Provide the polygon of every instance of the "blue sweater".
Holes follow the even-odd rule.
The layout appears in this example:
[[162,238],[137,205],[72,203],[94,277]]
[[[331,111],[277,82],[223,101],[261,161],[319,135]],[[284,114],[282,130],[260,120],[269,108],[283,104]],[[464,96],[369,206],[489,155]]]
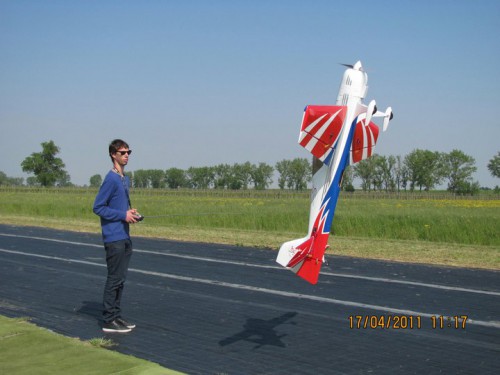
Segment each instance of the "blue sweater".
[[126,221],[126,213],[129,208],[129,196],[128,198],[130,180],[128,176],[123,177],[111,170],[106,176],[95,199],[93,207],[93,212],[100,217],[102,230],[103,242],[107,243],[126,239],[130,239],[129,232],[129,225]]

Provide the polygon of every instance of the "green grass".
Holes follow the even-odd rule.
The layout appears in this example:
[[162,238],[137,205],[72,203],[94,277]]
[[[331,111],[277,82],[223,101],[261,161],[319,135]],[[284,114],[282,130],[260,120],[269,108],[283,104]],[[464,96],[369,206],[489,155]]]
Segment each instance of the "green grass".
[[442,243],[452,243],[472,245],[485,245],[500,246],[500,200],[461,200],[441,199],[437,200],[425,199],[414,200],[380,199],[365,200],[348,199],[340,201],[334,224],[334,232],[342,236],[359,236],[375,238],[428,241]]
[[12,319],[0,316],[0,374],[29,375],[33,374],[42,375],[73,375],[110,374],[143,375],[180,374],[174,371],[163,368],[157,364],[108,350],[96,347],[90,343],[63,336],[31,324],[24,319]]
[[[332,228],[334,236],[330,236],[330,253],[401,261],[500,269],[500,200],[489,197],[482,199],[457,199],[447,194],[440,194],[440,199],[433,199],[434,195],[414,193],[395,196],[391,195],[341,194]],[[178,191],[145,189],[132,191],[131,197],[133,204],[147,219],[132,228],[132,235],[190,241],[212,242],[277,249],[283,241],[304,236],[307,232],[309,211],[309,194],[278,191],[204,191],[184,190]],[[100,231],[99,220],[92,212],[92,205],[97,191],[93,189],[18,189],[0,189],[0,223],[24,225],[35,225],[96,233]]]
[[117,345],[112,340],[104,338],[94,338],[89,340],[88,339],[88,343],[95,347],[106,348],[111,348]]

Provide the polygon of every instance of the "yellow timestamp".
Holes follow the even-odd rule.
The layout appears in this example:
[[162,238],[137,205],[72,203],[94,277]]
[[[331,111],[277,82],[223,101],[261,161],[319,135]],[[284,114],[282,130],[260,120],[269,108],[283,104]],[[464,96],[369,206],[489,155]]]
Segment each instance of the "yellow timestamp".
[[350,329],[420,329],[428,323],[431,323],[427,326],[433,329],[444,329],[448,328],[461,329],[465,329],[468,316],[464,315],[444,316],[440,315],[423,317],[419,315],[349,315],[348,320]]
[[444,316],[440,315],[438,316],[431,316],[431,324],[433,329],[443,329],[448,328],[461,329],[465,329],[468,316],[466,315]]

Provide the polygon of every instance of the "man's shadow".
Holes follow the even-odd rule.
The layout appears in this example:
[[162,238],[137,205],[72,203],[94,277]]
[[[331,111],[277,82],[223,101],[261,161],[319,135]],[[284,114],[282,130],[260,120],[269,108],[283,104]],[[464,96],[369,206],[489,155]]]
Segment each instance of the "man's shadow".
[[77,313],[87,315],[94,318],[100,325],[102,321],[102,308],[103,310],[102,302],[87,301],[83,301],[81,306],[77,311]]
[[[274,329],[278,326],[285,323],[297,315],[297,312],[290,312],[269,320],[248,318],[244,325],[242,331],[220,341],[219,342],[219,346],[226,346],[242,340],[258,344],[253,348],[256,349],[266,345],[271,345],[281,347],[287,347],[281,340],[287,334],[280,334]],[[297,324],[294,322],[288,322],[288,324]]]

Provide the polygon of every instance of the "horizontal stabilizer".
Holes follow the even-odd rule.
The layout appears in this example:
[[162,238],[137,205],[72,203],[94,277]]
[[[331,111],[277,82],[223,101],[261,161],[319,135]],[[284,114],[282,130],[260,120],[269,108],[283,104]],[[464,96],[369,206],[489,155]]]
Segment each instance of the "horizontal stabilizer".
[[313,234],[311,237],[306,237],[286,242],[280,248],[276,261],[283,266],[290,269],[299,276],[312,284],[316,284],[318,280],[321,266],[324,261],[324,255],[326,248],[326,243],[328,236],[317,236]]
[[347,107],[343,106],[311,106],[305,108],[299,139],[299,144],[309,151],[317,158],[327,164],[333,148],[339,137],[343,124],[346,115]]
[[383,119],[383,129],[384,133],[386,131],[390,121],[393,119],[393,115],[392,108],[390,107],[388,107],[385,112],[378,111],[372,116],[375,117],[382,117]]
[[390,107],[388,107],[384,115],[383,128],[384,133],[386,131],[389,124],[389,121],[393,119],[393,115],[392,108]]
[[276,262],[280,264],[284,267],[290,267],[289,264],[292,259],[298,251],[297,252],[298,247],[308,240],[308,236],[303,238],[293,240],[283,243],[280,249],[277,257]]

